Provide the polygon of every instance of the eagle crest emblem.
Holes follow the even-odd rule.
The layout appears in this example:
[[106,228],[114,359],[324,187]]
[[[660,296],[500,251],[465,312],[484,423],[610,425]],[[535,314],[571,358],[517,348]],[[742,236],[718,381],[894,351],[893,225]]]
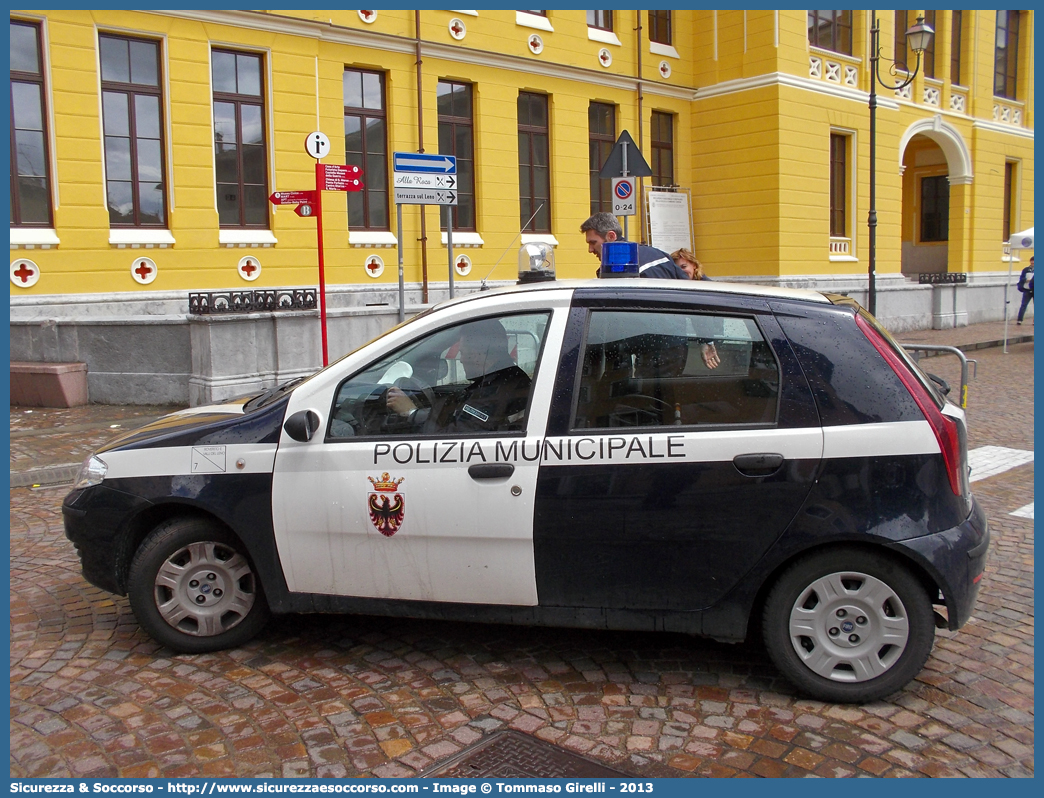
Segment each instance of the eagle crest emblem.
[[399,487],[405,478],[392,479],[388,472],[383,472],[379,478],[367,477],[374,489],[368,493],[367,501],[369,516],[371,523],[378,532],[387,537],[393,536],[400,528],[404,519],[405,503],[403,492]]

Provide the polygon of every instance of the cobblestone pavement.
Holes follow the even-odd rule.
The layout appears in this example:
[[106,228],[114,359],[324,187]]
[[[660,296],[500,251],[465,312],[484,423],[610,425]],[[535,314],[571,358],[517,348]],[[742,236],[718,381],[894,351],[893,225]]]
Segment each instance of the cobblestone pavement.
[[[67,488],[11,490],[11,776],[414,776],[499,729],[512,728],[635,774],[690,776],[1033,776],[1033,522],[1009,514],[1033,500],[1033,463],[976,482],[973,488],[991,520],[993,545],[975,616],[960,632],[939,631],[927,667],[911,685],[887,699],[858,707],[801,700],[775,670],[757,640],[733,646],[676,635],[541,629],[364,617],[294,616],[275,619],[253,643],[237,650],[202,656],[174,656],[141,633],[125,601],[87,585],[61,528],[60,504]],[[969,392],[970,447],[993,445],[1033,449],[1033,344],[1017,344],[1006,356],[998,348],[976,351],[980,371]],[[147,408],[34,412],[68,425],[129,423],[152,414]],[[952,383],[959,377],[955,358],[938,358],[927,367]],[[74,444],[48,445],[51,435],[22,436],[53,458]],[[13,457],[35,457],[29,444]]]

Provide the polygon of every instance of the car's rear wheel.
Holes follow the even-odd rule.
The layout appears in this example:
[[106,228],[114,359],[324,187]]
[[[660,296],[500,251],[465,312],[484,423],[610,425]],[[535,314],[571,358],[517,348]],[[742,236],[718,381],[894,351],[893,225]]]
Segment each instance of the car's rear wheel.
[[139,623],[154,639],[179,652],[198,653],[236,647],[254,637],[267,622],[269,611],[257,573],[238,539],[217,523],[201,518],[182,518],[163,523],[148,536],[133,558],[128,581],[128,594],[132,609]]
[[840,549],[813,554],[798,561],[783,572],[767,596],[763,619],[763,633],[767,651],[783,674],[806,694],[823,700],[854,703],[875,700],[899,690],[920,672],[932,649],[934,637],[934,616],[927,592],[907,568],[885,555],[861,549]]

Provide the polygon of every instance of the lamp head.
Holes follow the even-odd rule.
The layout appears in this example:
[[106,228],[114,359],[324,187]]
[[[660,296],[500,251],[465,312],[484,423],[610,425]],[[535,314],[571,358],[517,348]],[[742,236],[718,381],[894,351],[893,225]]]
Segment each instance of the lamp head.
[[930,44],[934,31],[929,25],[925,23],[923,16],[918,16],[915,24],[908,29],[906,33],[906,39],[909,46],[913,51],[919,54],[926,50]]

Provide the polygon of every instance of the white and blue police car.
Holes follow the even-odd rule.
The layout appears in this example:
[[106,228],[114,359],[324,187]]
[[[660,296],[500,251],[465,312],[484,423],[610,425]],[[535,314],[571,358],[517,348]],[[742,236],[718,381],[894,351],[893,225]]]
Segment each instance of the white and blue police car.
[[935,627],[957,630],[972,614],[989,547],[988,522],[968,487],[965,416],[870,315],[845,296],[719,282],[605,280],[544,282],[480,292],[438,304],[309,377],[248,398],[175,413],[115,439],[87,459],[63,507],[66,534],[78,551],[87,581],[128,598],[138,621],[155,639],[181,653],[239,646],[260,631],[271,613],[339,612],[593,628],[674,631],[739,642],[757,627],[775,664],[803,693],[825,700],[861,703],[893,693],[918,674],[932,649]]

